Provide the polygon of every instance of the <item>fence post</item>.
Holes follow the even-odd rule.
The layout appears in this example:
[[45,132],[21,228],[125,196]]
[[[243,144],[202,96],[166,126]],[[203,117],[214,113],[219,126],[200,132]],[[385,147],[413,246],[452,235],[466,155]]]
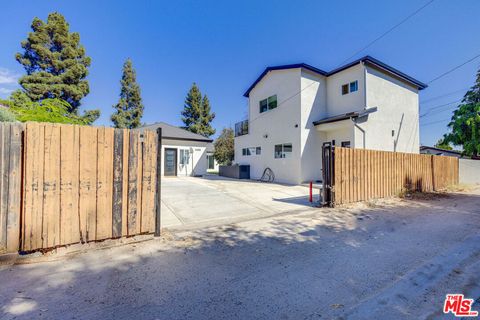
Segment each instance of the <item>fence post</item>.
[[155,237],[159,237],[161,232],[161,165],[162,143],[162,128],[157,128],[157,153],[156,176],[156,186],[155,201],[155,215],[156,213],[155,222]]
[[431,163],[432,169],[431,167],[432,177],[432,187],[433,191],[436,191],[435,178],[435,160],[433,155],[431,155]]
[[313,201],[313,195],[312,193],[313,183],[314,182],[310,181],[309,188],[309,202],[312,203]]

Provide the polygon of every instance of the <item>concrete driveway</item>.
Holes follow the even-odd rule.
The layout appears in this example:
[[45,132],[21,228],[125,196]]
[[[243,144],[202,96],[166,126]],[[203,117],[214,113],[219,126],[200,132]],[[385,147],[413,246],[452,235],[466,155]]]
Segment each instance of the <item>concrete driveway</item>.
[[186,228],[195,228],[222,224],[286,213],[309,209],[318,204],[318,189],[315,193],[314,203],[309,202],[309,189],[304,186],[297,186],[257,182],[250,180],[240,180],[230,179],[213,175],[208,175],[201,178],[185,177],[163,178],[162,183],[162,227],[171,229]]

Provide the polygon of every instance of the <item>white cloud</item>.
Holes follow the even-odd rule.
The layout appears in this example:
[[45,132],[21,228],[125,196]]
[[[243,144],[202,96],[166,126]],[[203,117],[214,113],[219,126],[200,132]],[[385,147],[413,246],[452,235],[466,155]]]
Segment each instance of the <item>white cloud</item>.
[[0,94],[4,95],[8,95],[14,91],[15,90],[7,88],[1,87],[0,88]]
[[0,84],[15,84],[18,82],[19,76],[20,75],[16,74],[9,70],[5,68],[1,68],[0,66]]
[[18,83],[19,75],[10,70],[9,69],[0,67],[0,98],[7,98],[13,91],[19,87]]

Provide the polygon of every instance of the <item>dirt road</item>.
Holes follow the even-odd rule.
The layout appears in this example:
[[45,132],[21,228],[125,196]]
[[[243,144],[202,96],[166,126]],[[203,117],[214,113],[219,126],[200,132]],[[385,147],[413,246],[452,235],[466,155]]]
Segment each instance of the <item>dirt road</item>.
[[304,212],[254,220],[201,230],[166,233],[163,239],[70,255],[52,255],[48,261],[0,267],[0,319],[321,319],[432,319],[443,318],[442,307],[446,293],[461,293],[478,301],[473,309],[480,310],[480,189],[466,194],[457,194],[426,200],[394,200],[375,205],[330,209],[309,209]]

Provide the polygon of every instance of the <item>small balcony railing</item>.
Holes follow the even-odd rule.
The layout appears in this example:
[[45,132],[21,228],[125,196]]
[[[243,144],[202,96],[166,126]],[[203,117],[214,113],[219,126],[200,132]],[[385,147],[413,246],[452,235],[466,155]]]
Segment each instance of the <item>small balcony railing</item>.
[[249,125],[248,120],[244,120],[235,124],[235,137],[236,137],[248,134],[249,129]]

